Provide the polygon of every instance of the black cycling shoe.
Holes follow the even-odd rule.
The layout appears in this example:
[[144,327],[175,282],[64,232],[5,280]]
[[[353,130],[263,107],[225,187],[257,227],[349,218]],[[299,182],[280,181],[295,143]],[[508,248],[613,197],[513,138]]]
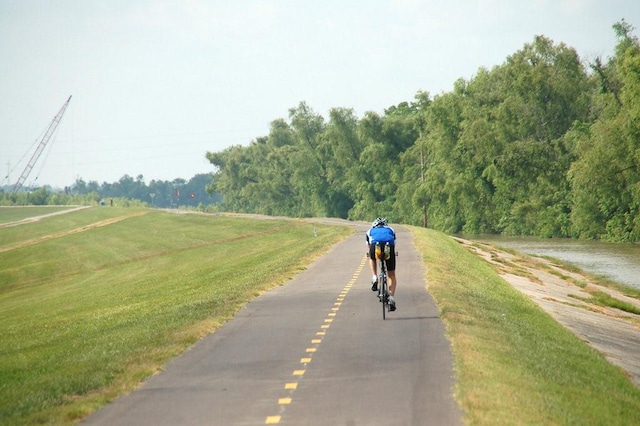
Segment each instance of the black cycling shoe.
[[375,292],[378,291],[378,285],[377,281],[373,281],[372,283],[371,290]]
[[396,309],[396,304],[394,299],[389,299],[388,304],[389,302],[389,311],[395,311]]

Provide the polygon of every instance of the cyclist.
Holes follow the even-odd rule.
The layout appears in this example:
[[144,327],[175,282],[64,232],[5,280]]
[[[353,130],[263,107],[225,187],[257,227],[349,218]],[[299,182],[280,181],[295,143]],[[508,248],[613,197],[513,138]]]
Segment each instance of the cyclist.
[[389,294],[388,302],[390,311],[396,310],[396,302],[394,297],[396,286],[396,279],[395,268],[396,264],[395,247],[396,234],[393,228],[389,227],[386,218],[378,217],[373,222],[370,229],[366,233],[366,242],[368,247],[370,268],[372,273],[372,282],[371,291],[378,291],[377,263],[375,257],[375,243],[388,243],[390,246],[390,258],[386,260],[388,280]]

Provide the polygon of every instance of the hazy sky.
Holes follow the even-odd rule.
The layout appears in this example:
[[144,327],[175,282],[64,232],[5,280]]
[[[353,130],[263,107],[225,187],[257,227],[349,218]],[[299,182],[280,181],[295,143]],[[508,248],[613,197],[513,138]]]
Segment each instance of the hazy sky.
[[184,178],[214,170],[204,156],[207,151],[218,151],[268,135],[270,122],[279,118],[288,119],[288,110],[303,101],[327,119],[331,107],[353,108],[359,118],[367,111],[382,112],[391,105],[412,100],[418,91],[427,91],[434,95],[451,90],[457,78],[472,79],[479,67],[492,68],[541,34],[575,48],[585,61],[612,56],[616,41],[612,25],[623,18],[632,25],[640,28],[640,0],[241,0],[0,0],[0,165],[2,184],[15,184],[52,119],[70,95],[74,96],[56,133],[24,184],[72,185],[78,177],[86,181],[115,182],[125,175],[144,176],[145,181]]

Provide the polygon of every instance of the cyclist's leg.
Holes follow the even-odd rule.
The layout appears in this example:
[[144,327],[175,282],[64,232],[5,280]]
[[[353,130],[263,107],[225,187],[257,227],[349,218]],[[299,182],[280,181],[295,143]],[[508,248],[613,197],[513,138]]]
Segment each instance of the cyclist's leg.
[[387,261],[387,270],[389,290],[390,295],[395,295],[396,285],[397,285],[396,274],[396,264],[395,247],[391,244],[391,250],[390,257]]
[[388,305],[389,311],[395,311],[396,309],[395,291],[396,285],[395,271],[391,271],[387,270],[388,295],[389,293],[388,300]]
[[390,257],[387,261],[387,272],[389,292],[389,311],[395,311],[396,309],[395,293],[397,284],[396,274],[395,272],[396,266],[395,251],[395,247],[391,244],[391,252]]
[[395,270],[391,271],[392,270],[388,270],[388,283],[389,291],[390,295],[394,296],[395,295],[396,285],[396,277]]
[[377,286],[376,284],[378,280],[377,277],[377,263],[375,257],[375,244],[369,244],[369,264],[372,276],[372,291],[377,291]]

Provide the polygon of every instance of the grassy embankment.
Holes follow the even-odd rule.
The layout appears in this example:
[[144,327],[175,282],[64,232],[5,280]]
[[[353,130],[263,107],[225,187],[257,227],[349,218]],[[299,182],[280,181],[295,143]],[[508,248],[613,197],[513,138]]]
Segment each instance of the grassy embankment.
[[0,206],[0,225],[10,222],[18,221],[24,219],[40,215],[48,214],[70,209],[68,206],[22,206],[18,207],[6,206]]
[[299,221],[255,220],[199,215],[179,215],[158,211],[102,207],[79,211],[29,224],[0,229],[0,424],[72,423],[119,394],[133,388],[190,345],[231,317],[251,298],[291,277],[317,256],[352,231],[348,228],[313,225]]
[[417,246],[421,252],[427,269],[428,289],[438,304],[454,351],[457,380],[456,396],[465,412],[465,422],[476,425],[515,424],[566,424],[621,425],[640,424],[640,390],[634,386],[621,370],[607,362],[603,356],[556,322],[533,302],[499,277],[488,264],[445,235],[429,230],[412,228]]
[[[212,216],[179,215],[147,210],[96,208],[0,230],[0,424],[71,423],[160,369],[167,361],[232,316],[249,299],[295,274],[314,256],[351,231],[346,228],[318,226],[319,237],[309,238],[315,226],[296,221],[232,219]],[[458,384],[456,392],[468,424],[640,424],[640,391],[598,353],[556,323],[539,308],[497,276],[489,266],[442,233],[412,228],[426,265],[429,289],[439,304],[454,350]],[[29,240],[30,245],[21,248],[16,244]],[[116,223],[111,219],[127,217]]]

